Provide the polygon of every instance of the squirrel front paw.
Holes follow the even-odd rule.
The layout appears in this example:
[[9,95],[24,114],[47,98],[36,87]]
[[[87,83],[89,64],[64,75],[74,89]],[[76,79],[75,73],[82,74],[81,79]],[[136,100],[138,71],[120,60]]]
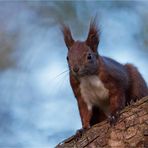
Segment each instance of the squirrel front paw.
[[78,141],[82,136],[89,128],[84,128],[77,130],[75,136],[75,137],[77,140]]
[[109,122],[111,126],[115,126],[115,125],[118,120],[120,112],[118,111],[114,112],[116,113],[111,113],[108,117],[108,122]]

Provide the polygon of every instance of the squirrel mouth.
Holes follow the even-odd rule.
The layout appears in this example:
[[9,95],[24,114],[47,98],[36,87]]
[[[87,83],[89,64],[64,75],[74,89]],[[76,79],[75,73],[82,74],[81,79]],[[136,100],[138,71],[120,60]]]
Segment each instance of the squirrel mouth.
[[78,78],[85,77],[86,76],[97,75],[98,73],[98,71],[96,70],[83,70],[85,71],[80,71],[76,73],[77,72],[73,72],[74,76]]

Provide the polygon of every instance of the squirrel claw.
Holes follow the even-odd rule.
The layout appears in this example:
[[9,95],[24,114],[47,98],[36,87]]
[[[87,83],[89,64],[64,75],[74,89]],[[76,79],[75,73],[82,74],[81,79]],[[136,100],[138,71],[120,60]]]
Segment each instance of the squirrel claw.
[[84,132],[86,132],[87,129],[86,128],[82,128],[82,129],[77,130],[75,135],[75,139],[78,141],[82,136]]
[[115,125],[117,121],[119,116],[119,112],[118,111],[114,114],[112,114],[108,116],[108,122],[109,122],[111,126],[115,126]]

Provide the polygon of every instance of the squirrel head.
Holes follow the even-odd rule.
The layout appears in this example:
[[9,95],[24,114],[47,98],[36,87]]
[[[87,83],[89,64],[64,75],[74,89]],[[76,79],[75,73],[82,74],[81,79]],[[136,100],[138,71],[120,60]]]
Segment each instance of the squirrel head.
[[68,49],[67,60],[71,74],[72,74],[78,77],[97,74],[96,73],[98,72],[98,58],[99,58],[98,54],[97,49],[99,42],[99,31],[96,24],[96,20],[95,19],[91,20],[88,35],[86,40],[82,42],[83,41],[75,41],[73,38],[69,27],[65,25],[62,25],[62,30],[64,38],[65,43]]

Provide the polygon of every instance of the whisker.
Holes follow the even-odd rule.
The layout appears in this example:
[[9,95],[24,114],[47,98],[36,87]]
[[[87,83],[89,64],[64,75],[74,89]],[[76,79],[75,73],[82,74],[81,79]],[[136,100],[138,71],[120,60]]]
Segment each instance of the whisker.
[[[66,71],[64,72],[62,72],[61,76],[63,76],[59,78],[61,79],[54,79],[54,82],[55,84],[51,86],[49,91],[53,92],[52,93],[58,92],[64,87],[62,87],[65,82],[65,77],[69,76],[67,74],[69,73],[65,73],[69,71]],[[56,86],[56,90],[55,88]]]
[[54,77],[54,79],[56,79],[60,76],[67,72],[69,72],[69,70],[66,70],[62,72],[61,73]]
[[59,91],[65,87],[65,80],[68,75],[67,74],[67,73],[61,78],[58,88]]

